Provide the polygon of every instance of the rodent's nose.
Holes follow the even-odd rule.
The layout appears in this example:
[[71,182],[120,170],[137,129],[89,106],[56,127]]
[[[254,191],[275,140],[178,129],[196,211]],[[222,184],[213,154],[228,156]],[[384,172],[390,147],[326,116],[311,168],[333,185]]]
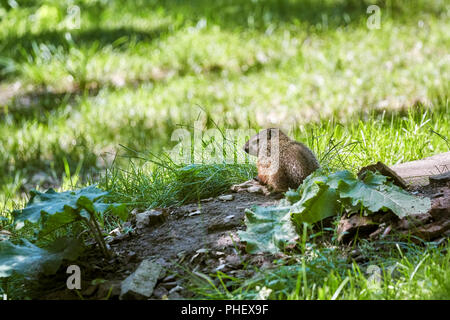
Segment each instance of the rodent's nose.
[[249,153],[249,146],[247,142],[244,146],[244,151],[247,153]]

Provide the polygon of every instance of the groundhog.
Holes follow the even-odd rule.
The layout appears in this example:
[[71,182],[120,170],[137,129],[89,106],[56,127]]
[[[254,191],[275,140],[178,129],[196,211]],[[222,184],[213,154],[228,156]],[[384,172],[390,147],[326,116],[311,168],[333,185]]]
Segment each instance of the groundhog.
[[315,156],[311,150],[303,144],[291,139],[280,130],[276,128],[269,128],[261,131],[257,134],[249,139],[244,146],[244,152],[258,157],[257,163],[258,175],[259,181],[265,184],[275,192],[281,192],[286,191],[290,188],[296,189],[302,183],[304,179],[314,171],[319,168],[319,164]]

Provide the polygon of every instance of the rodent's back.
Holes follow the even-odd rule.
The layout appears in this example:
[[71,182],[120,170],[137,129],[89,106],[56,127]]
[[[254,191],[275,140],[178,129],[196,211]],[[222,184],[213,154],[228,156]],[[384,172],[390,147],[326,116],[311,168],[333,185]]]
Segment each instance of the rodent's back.
[[282,162],[284,172],[289,179],[289,185],[291,188],[295,188],[299,186],[303,181],[306,177],[319,168],[319,163],[313,152],[305,145],[292,139],[283,151],[281,155],[284,159]]

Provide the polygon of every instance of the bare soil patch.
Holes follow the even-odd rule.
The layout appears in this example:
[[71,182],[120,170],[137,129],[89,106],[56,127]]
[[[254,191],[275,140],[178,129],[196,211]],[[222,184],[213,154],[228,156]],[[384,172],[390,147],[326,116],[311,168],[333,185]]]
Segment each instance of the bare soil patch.
[[[184,288],[181,276],[185,275],[184,268],[200,271],[207,274],[219,270],[236,274],[241,267],[243,260],[247,258],[244,253],[244,245],[240,243],[236,231],[244,229],[244,213],[246,208],[250,208],[255,205],[264,206],[276,205],[280,195],[271,195],[267,196],[257,193],[232,193],[233,199],[228,201],[218,198],[202,200],[199,204],[194,203],[174,208],[164,208],[166,217],[164,222],[137,229],[123,237],[115,239],[109,244],[115,256],[108,261],[96,250],[92,250],[85,255],[78,264],[82,271],[82,289],[80,293],[87,299],[101,299],[106,297],[109,289],[113,288],[110,298],[117,299],[120,292],[120,283],[137,268],[141,261],[148,259],[154,259],[164,266],[164,272],[154,291],[153,298],[159,299],[165,296],[172,299],[177,299],[191,297],[192,293]],[[66,275],[64,267],[59,270],[57,275],[50,278],[45,278],[40,281],[41,291],[40,299],[80,299],[79,295],[65,288]],[[253,257],[254,262],[261,265],[265,262],[261,257]],[[102,279],[107,281],[97,284],[91,283],[95,279]],[[55,283],[62,285],[55,288]],[[172,291],[176,287],[181,289]]]

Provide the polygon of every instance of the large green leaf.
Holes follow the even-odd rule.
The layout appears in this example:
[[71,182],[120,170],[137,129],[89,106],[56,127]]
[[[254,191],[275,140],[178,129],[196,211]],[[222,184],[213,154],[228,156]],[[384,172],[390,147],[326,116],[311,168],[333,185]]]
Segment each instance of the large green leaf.
[[327,184],[328,178],[324,176],[320,176],[310,175],[304,182],[300,191],[302,196],[300,200],[292,205],[290,212],[293,220],[299,225],[304,222],[313,223],[320,221],[337,213],[338,205],[338,195],[336,189],[331,187]]
[[286,245],[294,243],[297,237],[295,230],[290,218],[289,207],[253,207],[252,210],[245,210],[247,230],[238,232],[241,240],[247,242],[247,250],[249,253],[266,252],[276,253],[283,249]]
[[367,172],[366,177],[363,181],[355,179],[352,183],[343,182],[339,184],[339,194],[342,199],[346,199],[354,208],[362,207],[369,213],[380,211],[385,211],[390,210],[400,218],[403,218],[410,215],[426,213],[431,207],[431,202],[429,198],[425,198],[415,196],[408,193],[397,186],[380,178],[380,176],[371,172]]
[[[81,219],[82,213],[75,210],[67,210],[67,207],[66,210],[52,215],[44,214],[41,219],[39,228],[36,229],[37,237],[42,239],[42,237],[50,234],[63,226],[69,225],[70,224]],[[87,217],[89,215],[86,213]]]
[[31,198],[26,208],[22,210],[14,212],[16,226],[19,230],[23,225],[26,220],[32,223],[38,223],[44,214],[52,215],[66,211],[79,211],[79,207],[78,202],[81,197],[89,200],[93,202],[109,193],[92,186],[87,187],[76,191],[57,192],[51,189],[44,193],[34,190],[31,191]]
[[298,227],[304,222],[312,224],[339,213],[342,208],[350,212],[363,209],[367,215],[381,210],[385,211],[390,210],[401,218],[410,215],[428,212],[431,206],[430,198],[421,198],[410,194],[396,186],[378,173],[368,172],[363,180],[358,179],[350,172],[345,170],[333,173],[327,176],[318,171],[306,178],[301,186],[296,190],[289,190],[286,194],[286,199],[281,201],[279,207],[266,208],[262,207],[255,207],[251,210],[246,211],[247,224],[247,231],[239,233],[242,241],[246,241],[248,251],[252,253],[265,251],[276,252],[285,244],[294,241],[296,236],[294,227],[289,223],[289,217]]
[[363,181],[358,179],[348,171],[344,170],[333,173],[327,176],[320,176],[310,175],[304,182],[299,192],[302,196],[301,200],[293,205],[291,211],[294,220],[299,223],[304,222],[308,222],[313,223],[336,214],[340,206],[339,201],[343,203],[348,210],[358,211],[363,208],[367,215],[381,210],[384,211],[390,210],[400,218],[415,214],[425,213],[430,209],[431,203],[429,198],[423,198],[412,195],[387,180],[387,177],[368,171]]
[[0,241],[0,277],[8,277],[14,272],[26,275],[34,275],[39,273],[50,274],[54,274],[60,266],[63,259],[74,260],[82,253],[83,247],[82,243],[78,240],[66,238],[60,238],[53,242],[51,246],[45,249],[40,248],[24,239],[22,239],[23,244],[14,244],[7,240]]
[[79,206],[87,211],[101,213],[105,212],[108,210],[113,214],[120,218],[121,220],[125,221],[128,216],[128,212],[127,208],[125,204],[105,203],[99,201],[93,202],[89,199],[83,196],[78,199],[77,203]]
[[[32,196],[26,208],[14,212],[16,228],[22,227],[26,220],[32,224],[39,239],[66,225],[81,219],[96,219],[96,215],[109,210],[120,218],[125,220],[128,213],[125,205],[105,203],[101,201],[109,193],[92,186],[78,190],[58,193],[51,189],[44,193],[33,191]],[[23,245],[14,244],[6,240],[0,241],[0,277],[7,277],[14,271],[21,273],[30,273],[43,272],[52,275],[58,268],[62,259],[74,259],[78,256],[82,246],[80,241],[72,239],[63,240],[59,239],[46,248],[41,248],[25,240]]]
[[20,229],[26,220],[32,223],[41,223],[41,229],[45,229],[45,234],[50,230],[59,228],[58,227],[83,218],[89,218],[88,212],[93,212],[102,213],[109,210],[123,220],[126,220],[128,212],[124,204],[105,203],[101,201],[108,192],[101,190],[94,186],[90,186],[76,191],[57,192],[51,189],[44,193],[33,190],[31,198],[26,208],[14,211],[16,228]]

